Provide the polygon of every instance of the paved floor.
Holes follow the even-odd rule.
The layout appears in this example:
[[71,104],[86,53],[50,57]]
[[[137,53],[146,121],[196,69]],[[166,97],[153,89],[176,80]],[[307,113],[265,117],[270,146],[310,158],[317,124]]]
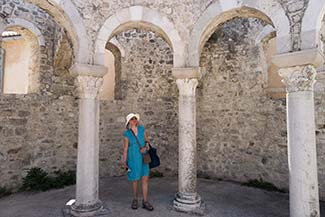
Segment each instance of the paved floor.
[[[289,212],[288,195],[274,192],[269,192],[253,188],[242,186],[234,183],[211,180],[199,179],[198,190],[204,201],[206,217],[289,217]],[[154,178],[150,180],[150,200],[156,209],[152,213],[141,208],[134,210],[130,209],[131,198],[132,200],[130,184],[124,177],[114,177],[100,180],[100,199],[108,206],[110,214],[107,216],[118,217],[183,217],[194,216],[190,214],[176,212],[172,207],[173,196],[177,189],[177,178]],[[4,198],[0,199],[0,217],[62,217],[62,209],[67,201],[75,196],[75,186],[71,186],[66,188],[44,192],[33,193],[27,192],[14,194]],[[325,217],[325,203],[321,203],[322,209],[321,216]]]

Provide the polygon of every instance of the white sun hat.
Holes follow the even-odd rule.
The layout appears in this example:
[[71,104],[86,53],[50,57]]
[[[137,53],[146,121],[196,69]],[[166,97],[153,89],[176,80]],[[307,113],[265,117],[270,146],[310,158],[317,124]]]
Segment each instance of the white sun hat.
[[134,117],[136,117],[139,122],[140,118],[140,115],[135,113],[129,113],[126,117],[126,121],[125,126],[127,126],[130,120]]

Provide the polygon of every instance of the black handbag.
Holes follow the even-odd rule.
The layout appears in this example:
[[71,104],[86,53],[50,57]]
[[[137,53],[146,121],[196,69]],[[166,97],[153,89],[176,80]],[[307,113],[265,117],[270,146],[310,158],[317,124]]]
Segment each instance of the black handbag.
[[150,169],[153,168],[158,167],[160,164],[160,159],[158,155],[157,154],[157,149],[151,146],[150,142],[149,145],[150,149],[148,150],[149,156],[150,154],[151,162],[149,164]]

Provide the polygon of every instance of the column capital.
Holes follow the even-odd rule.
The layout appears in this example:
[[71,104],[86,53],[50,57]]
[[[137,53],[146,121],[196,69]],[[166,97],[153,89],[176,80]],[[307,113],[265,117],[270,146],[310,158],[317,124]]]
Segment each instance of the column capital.
[[100,65],[92,65],[88,64],[74,63],[70,69],[71,70],[69,70],[72,76],[89,76],[98,77],[102,77],[106,74],[108,70],[107,67]]
[[193,78],[200,79],[202,77],[201,68],[202,67],[188,67],[180,68],[176,67],[178,68],[173,68],[172,71],[173,76],[177,79],[189,79]]
[[78,87],[79,97],[85,99],[94,99],[98,97],[98,94],[103,83],[103,78],[99,77],[89,76],[79,76],[77,77]]
[[193,79],[189,79],[188,78],[184,79],[177,79],[176,82],[177,86],[179,90],[179,95],[182,96],[195,96],[196,88],[198,84],[198,80],[194,78]]
[[301,66],[296,66],[292,67],[282,68],[279,71],[280,76],[284,78],[283,79],[282,82],[286,84],[287,93],[288,92],[309,91],[313,91],[313,87],[315,83],[316,70],[314,66],[310,65],[303,65]]

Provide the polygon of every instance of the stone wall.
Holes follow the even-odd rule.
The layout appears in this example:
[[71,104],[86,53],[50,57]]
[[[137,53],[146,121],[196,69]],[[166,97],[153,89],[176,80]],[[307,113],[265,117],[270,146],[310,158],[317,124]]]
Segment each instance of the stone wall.
[[[179,1],[169,0],[150,1],[142,0],[119,0],[109,1],[97,0],[93,1],[83,0],[71,0],[76,7],[85,23],[87,31],[92,41],[94,42],[100,28],[104,23],[106,19],[121,10],[128,7],[139,5],[153,9],[158,11],[165,15],[174,23],[176,28],[183,39],[187,41],[189,38],[190,31],[196,22],[206,9],[212,4],[219,0],[209,0],[191,1],[191,2],[184,0]],[[274,0],[275,2],[279,2],[284,9],[290,23],[290,31],[292,38],[292,49],[296,51],[299,50],[301,41],[300,42],[301,23],[304,13],[308,5],[309,0]],[[271,2],[268,7],[274,7]]]
[[203,176],[243,182],[253,179],[261,179],[276,184],[280,189],[288,186],[288,173],[286,139],[286,116],[285,99],[273,100],[268,97],[265,89],[267,85],[267,75],[262,45],[256,46],[254,40],[265,24],[259,20],[251,18],[247,19],[236,18],[226,23],[218,30],[212,36],[205,46],[201,56],[201,66],[206,68],[206,72],[198,88],[198,137],[199,159],[199,173]]

